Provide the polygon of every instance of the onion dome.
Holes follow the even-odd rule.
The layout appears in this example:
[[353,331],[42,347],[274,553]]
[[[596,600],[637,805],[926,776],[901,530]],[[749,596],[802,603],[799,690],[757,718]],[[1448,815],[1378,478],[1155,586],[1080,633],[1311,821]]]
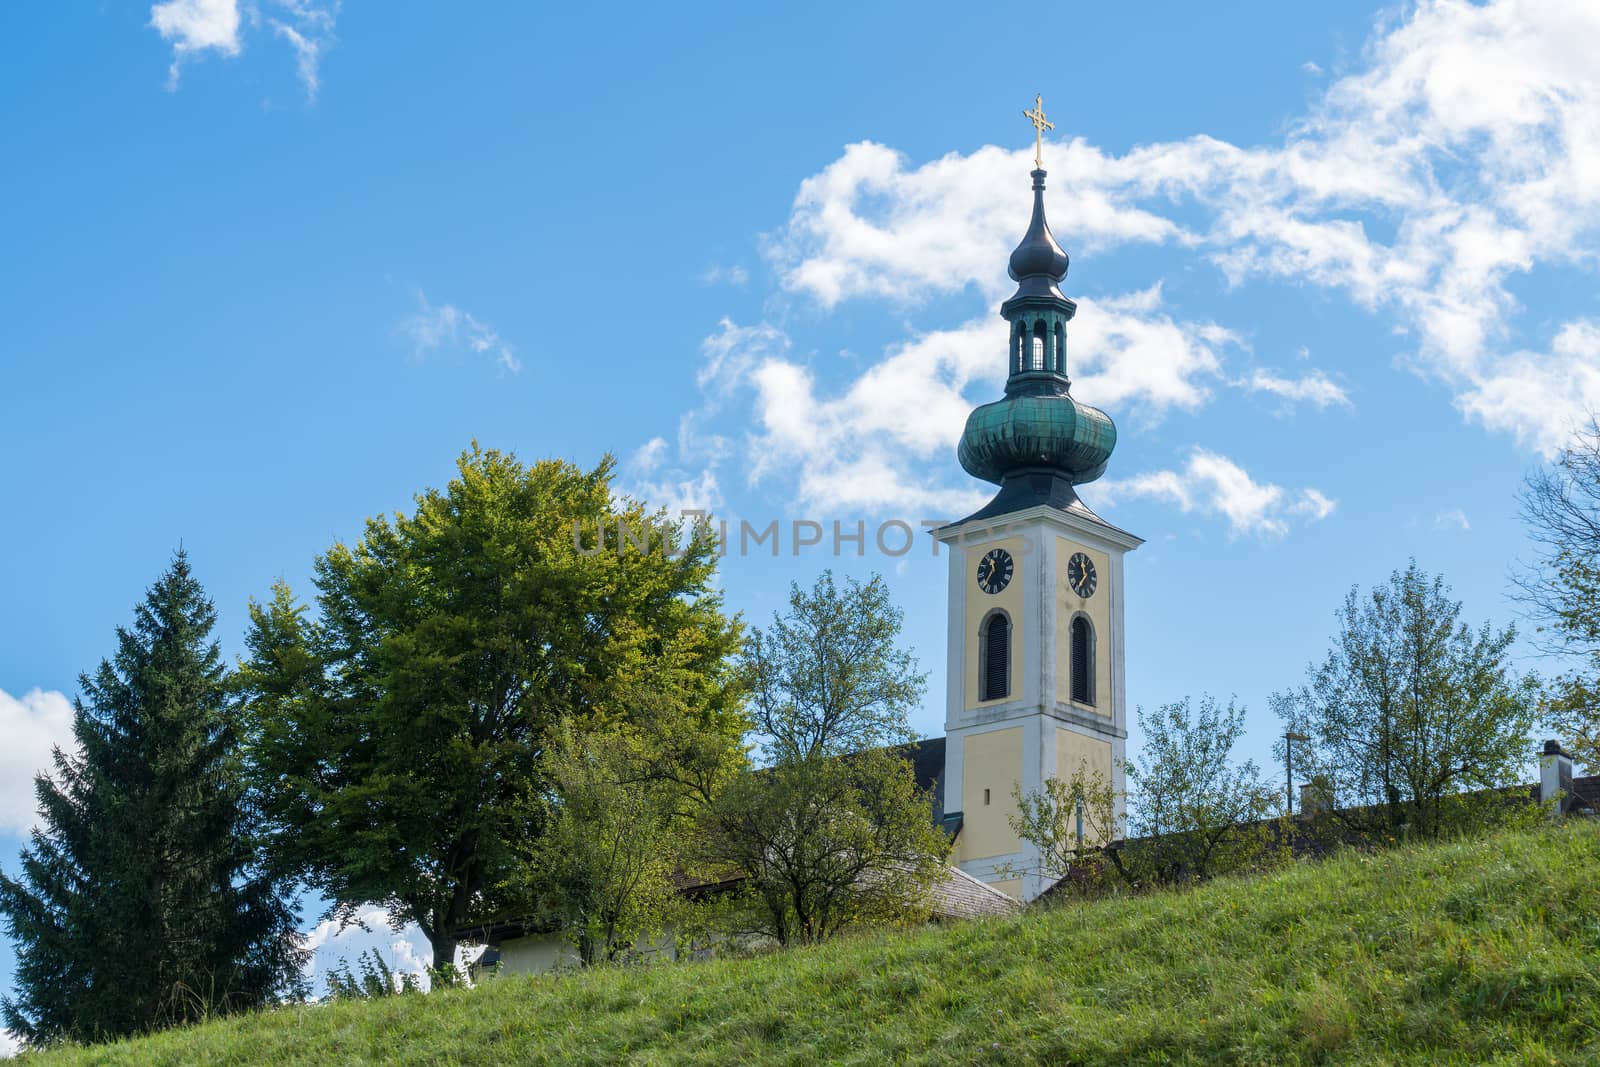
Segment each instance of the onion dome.
[[1022,395],[983,405],[970,413],[958,450],[958,459],[964,469],[973,476],[998,485],[1011,473],[1022,471],[1056,471],[1074,486],[1095,480],[1103,474],[1116,442],[1116,429],[1110,417],[1100,409],[1080,403],[1065,393],[1058,395]]
[[1102,476],[1116,442],[1116,428],[1107,413],[1073,399],[1066,370],[1067,327],[1077,306],[1057,288],[1068,269],[1069,258],[1050,233],[1043,204],[1045,170],[1032,171],[1034,203],[1029,229],[1010,258],[1009,273],[1019,286],[1000,309],[1010,328],[1008,372],[1004,398],[975,409],[968,418],[958,449],[958,459],[968,474],[1001,487],[1000,493],[973,518],[1001,514],[1041,504],[1065,508],[1078,503],[1074,487]]
[[1068,271],[1069,258],[1053,237],[1046,220],[1043,200],[1044,182],[1047,172],[1041,169],[1032,172],[1034,201],[1030,225],[1022,240],[1009,257],[1008,275],[1020,285],[1014,297],[1035,294],[1063,298],[1057,287]]

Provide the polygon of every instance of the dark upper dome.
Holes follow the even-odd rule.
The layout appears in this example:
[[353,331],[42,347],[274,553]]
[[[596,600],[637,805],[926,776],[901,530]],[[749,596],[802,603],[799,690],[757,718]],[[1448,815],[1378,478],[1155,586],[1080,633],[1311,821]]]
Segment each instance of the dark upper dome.
[[1069,258],[1053,237],[1045,217],[1043,198],[1045,171],[1032,171],[1034,198],[1033,213],[1027,232],[1010,257],[1008,272],[1011,278],[1020,283],[1016,296],[1045,295],[1061,296],[1056,286],[1068,271]]

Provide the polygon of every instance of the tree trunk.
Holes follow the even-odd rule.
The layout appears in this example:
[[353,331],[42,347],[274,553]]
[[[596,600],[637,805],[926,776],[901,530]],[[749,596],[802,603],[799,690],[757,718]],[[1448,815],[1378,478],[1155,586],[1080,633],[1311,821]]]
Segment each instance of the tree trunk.
[[431,967],[436,972],[440,972],[446,964],[453,966],[458,943],[453,930],[444,930],[429,940],[433,951]]

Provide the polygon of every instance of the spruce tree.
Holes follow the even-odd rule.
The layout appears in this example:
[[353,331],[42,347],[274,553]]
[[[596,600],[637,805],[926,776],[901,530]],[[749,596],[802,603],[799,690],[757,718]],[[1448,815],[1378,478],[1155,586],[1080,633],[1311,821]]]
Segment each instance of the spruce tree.
[[216,615],[181,549],[137,609],[132,629],[118,628],[116,654],[82,677],[73,726],[77,750],[54,752],[55,773],[36,777],[41,820],[24,852],[20,879],[0,875],[0,913],[20,952],[14,996],[0,999],[5,1025],[33,1045],[112,1038],[265,1004],[303,991],[304,952],[289,898],[262,870],[229,714],[227,673],[212,632]]

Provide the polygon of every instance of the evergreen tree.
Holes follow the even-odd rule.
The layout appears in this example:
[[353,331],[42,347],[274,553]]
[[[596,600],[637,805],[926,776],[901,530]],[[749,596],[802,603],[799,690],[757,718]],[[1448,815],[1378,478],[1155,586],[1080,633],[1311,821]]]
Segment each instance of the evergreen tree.
[[36,778],[41,820],[22,856],[21,878],[0,877],[0,914],[20,950],[14,997],[0,999],[5,1025],[31,1044],[106,1039],[262,1005],[302,991],[304,954],[289,900],[261,871],[229,721],[226,671],[212,634],[215,613],[181,550],[136,610],[132,629],[117,628],[117,653],[81,679],[74,720],[76,751],[54,753],[55,774]]

